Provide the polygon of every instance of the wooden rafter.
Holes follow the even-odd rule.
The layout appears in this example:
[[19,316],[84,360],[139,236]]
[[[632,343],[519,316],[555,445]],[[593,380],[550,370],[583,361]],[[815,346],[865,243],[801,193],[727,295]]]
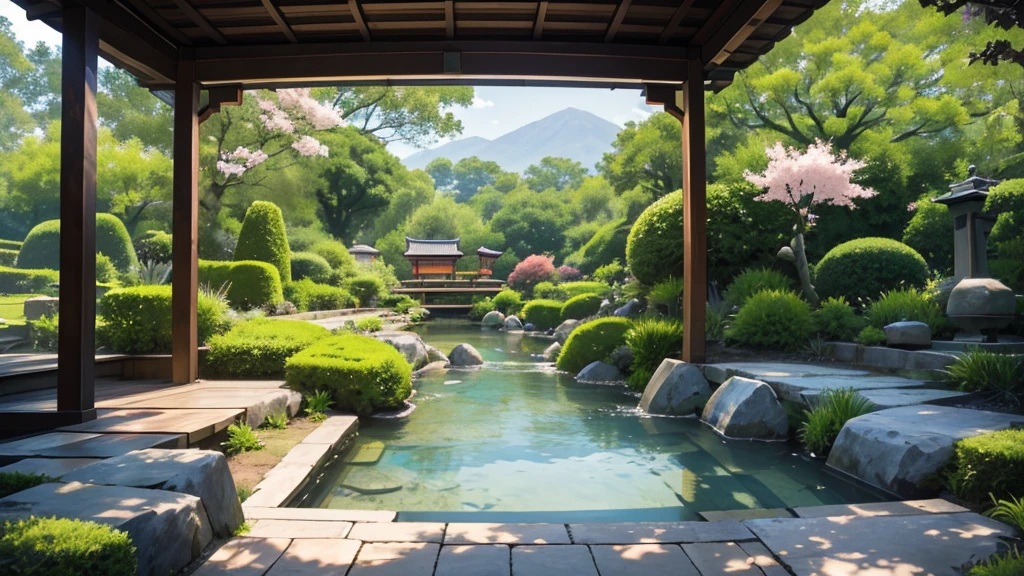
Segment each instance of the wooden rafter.
[[735,50],[766,20],[770,17],[781,4],[783,0],[742,1],[739,6],[729,14],[719,29],[709,38],[705,42],[701,42],[703,62],[707,63],[721,64],[725,62],[731,54]]
[[611,21],[608,25],[604,40],[606,42],[610,42],[613,40],[627,13],[632,0],[620,0],[620,2]]
[[548,1],[541,1],[538,5],[533,31],[533,40],[541,40],[543,33],[544,23],[548,6]]
[[348,0],[348,4],[353,18],[357,25],[364,41],[369,42],[371,39],[370,32],[367,26],[361,9],[357,0]]
[[[723,23],[736,8],[743,3],[738,0],[724,0],[705,22],[689,41],[690,45],[703,45],[721,28]],[[749,4],[761,4],[760,0],[750,1]]]
[[157,12],[149,6],[145,0],[127,0],[128,4],[142,16],[150,22],[163,33],[168,35],[172,39],[180,44],[187,46],[193,45],[191,40],[179,30],[173,26]]
[[280,28],[282,32],[288,39],[292,43],[297,43],[298,40],[294,32],[285,20],[278,7],[274,4],[273,0],[261,0],[262,4],[268,13]]
[[446,38],[450,39],[454,39],[455,33],[454,8],[452,0],[448,0],[444,3]]
[[175,4],[208,36],[218,43],[224,45],[228,44],[226,38],[194,7],[186,0],[175,0]]
[[683,0],[673,14],[670,20],[661,33],[658,40],[658,45],[664,45],[673,37],[682,19],[690,10],[696,0]]

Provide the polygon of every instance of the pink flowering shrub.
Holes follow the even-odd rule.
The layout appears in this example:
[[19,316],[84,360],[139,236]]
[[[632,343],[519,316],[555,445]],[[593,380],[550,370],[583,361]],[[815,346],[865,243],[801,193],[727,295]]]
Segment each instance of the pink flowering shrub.
[[511,288],[524,292],[530,292],[537,283],[550,280],[555,272],[553,264],[553,257],[541,255],[531,255],[520,262],[515,268],[508,278],[508,283]]
[[577,268],[567,265],[559,266],[556,271],[561,282],[571,282],[583,279],[583,274]]

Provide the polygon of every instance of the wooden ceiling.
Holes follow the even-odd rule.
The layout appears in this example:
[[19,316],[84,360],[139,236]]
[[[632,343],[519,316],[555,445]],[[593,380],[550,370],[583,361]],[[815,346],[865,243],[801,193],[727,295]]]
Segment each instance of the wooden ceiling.
[[647,83],[681,83],[686,59],[699,58],[704,62],[708,88],[720,89],[730,82],[735,72],[753,63],[828,0],[603,0],[540,2],[325,0],[15,0],[32,19],[39,19],[60,30],[62,2],[82,2],[102,16],[101,53],[109,60],[135,73],[143,84],[158,89],[173,82],[178,54],[195,59],[198,78],[204,85],[239,84],[251,87],[350,82],[546,85],[637,86]]

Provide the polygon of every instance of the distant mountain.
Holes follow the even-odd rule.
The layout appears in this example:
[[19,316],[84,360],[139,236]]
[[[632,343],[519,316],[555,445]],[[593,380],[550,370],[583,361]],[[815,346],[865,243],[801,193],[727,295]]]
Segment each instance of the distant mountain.
[[615,124],[588,112],[573,108],[567,108],[490,141],[481,137],[471,137],[454,141],[438,147],[413,154],[404,159],[403,163],[410,169],[425,168],[428,163],[436,158],[445,157],[454,162],[472,156],[497,162],[504,170],[522,173],[530,165],[539,163],[542,158],[549,156],[566,157],[580,162],[591,171],[604,153],[611,150],[611,145],[621,128]]

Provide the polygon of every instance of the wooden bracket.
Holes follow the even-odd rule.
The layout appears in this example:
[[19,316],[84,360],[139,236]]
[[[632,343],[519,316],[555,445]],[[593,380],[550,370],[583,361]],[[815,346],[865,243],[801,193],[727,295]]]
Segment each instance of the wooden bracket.
[[238,106],[242,104],[243,92],[241,86],[219,86],[208,89],[209,100],[208,104],[200,109],[198,119],[200,124],[202,123],[215,113],[219,112],[222,106]]

